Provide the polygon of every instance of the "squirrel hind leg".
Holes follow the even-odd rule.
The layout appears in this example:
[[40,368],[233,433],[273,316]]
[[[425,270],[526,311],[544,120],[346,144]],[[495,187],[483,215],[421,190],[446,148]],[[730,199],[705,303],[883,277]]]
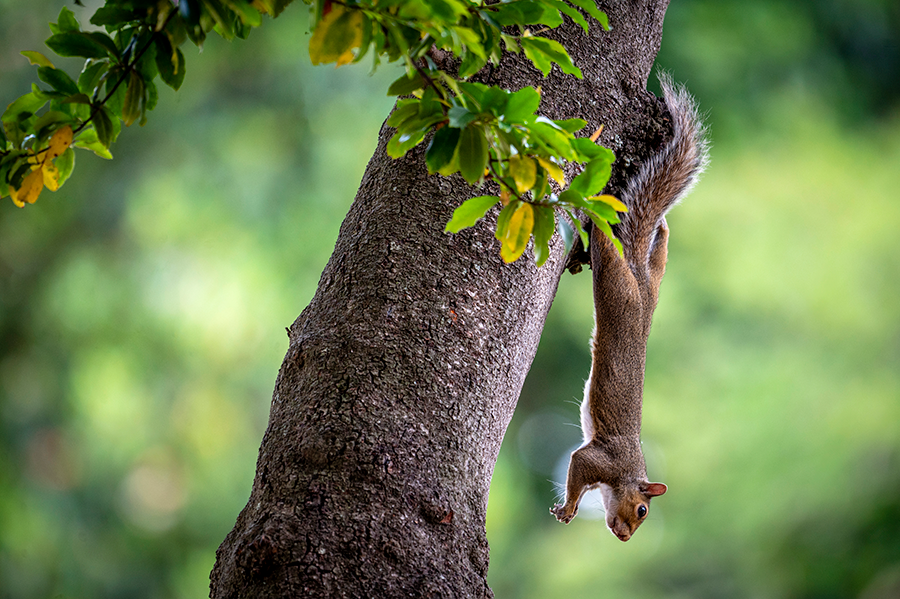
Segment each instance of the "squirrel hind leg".
[[652,289],[658,290],[665,272],[667,260],[667,246],[669,234],[669,229],[665,217],[663,217],[658,225],[650,252],[649,259],[649,270]]

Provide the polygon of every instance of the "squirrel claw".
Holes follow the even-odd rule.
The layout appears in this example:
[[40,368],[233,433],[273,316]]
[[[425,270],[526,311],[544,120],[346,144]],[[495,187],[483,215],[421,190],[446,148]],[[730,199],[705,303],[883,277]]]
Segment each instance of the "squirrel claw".
[[571,513],[567,514],[565,511],[565,507],[564,504],[555,504],[551,509],[550,507],[550,512],[556,517],[559,522],[566,524],[570,523],[576,514],[577,513],[577,509]]

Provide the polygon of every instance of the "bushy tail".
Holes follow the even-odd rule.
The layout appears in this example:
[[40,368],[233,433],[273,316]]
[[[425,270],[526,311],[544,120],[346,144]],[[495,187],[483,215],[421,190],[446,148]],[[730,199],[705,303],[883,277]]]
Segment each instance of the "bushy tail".
[[644,163],[636,176],[629,181],[621,199],[629,208],[617,230],[617,235],[623,245],[626,261],[635,267],[647,265],[655,233],[666,213],[685,196],[689,193],[708,163],[708,144],[705,127],[702,122],[694,100],[683,86],[674,84],[670,76],[664,73],[659,76],[665,100],[673,122],[674,136],[663,149]]

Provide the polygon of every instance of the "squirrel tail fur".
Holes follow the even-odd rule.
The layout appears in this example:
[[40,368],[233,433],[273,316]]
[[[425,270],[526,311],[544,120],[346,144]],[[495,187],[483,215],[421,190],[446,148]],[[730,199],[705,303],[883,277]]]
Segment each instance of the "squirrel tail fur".
[[668,74],[662,73],[659,77],[665,101],[673,123],[673,137],[661,150],[646,161],[635,176],[629,181],[621,199],[629,209],[618,226],[616,233],[623,245],[626,260],[632,265],[647,264],[657,229],[670,209],[689,193],[708,164],[708,150],[707,131],[701,120],[695,101],[683,86],[674,83]]

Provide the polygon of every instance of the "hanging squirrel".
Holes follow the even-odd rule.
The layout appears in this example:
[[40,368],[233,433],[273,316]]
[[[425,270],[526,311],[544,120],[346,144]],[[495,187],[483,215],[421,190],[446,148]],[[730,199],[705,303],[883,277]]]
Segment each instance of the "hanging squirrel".
[[571,455],[567,477],[565,502],[550,509],[559,521],[569,523],[576,515],[579,501],[586,491],[600,487],[608,529],[621,540],[626,542],[648,515],[650,499],[666,492],[666,484],[648,482],[640,438],[642,400],[646,345],[666,263],[668,231],[665,214],[690,191],[707,164],[708,148],[704,128],[693,99],[683,87],[674,85],[668,76],[662,75],[660,80],[673,126],[673,138],[641,167],[637,175],[628,182],[622,198],[628,209],[615,233],[623,245],[624,257],[620,256],[612,242],[595,228],[589,238],[595,310],[595,327],[592,338],[592,366],[580,411],[584,444]]

